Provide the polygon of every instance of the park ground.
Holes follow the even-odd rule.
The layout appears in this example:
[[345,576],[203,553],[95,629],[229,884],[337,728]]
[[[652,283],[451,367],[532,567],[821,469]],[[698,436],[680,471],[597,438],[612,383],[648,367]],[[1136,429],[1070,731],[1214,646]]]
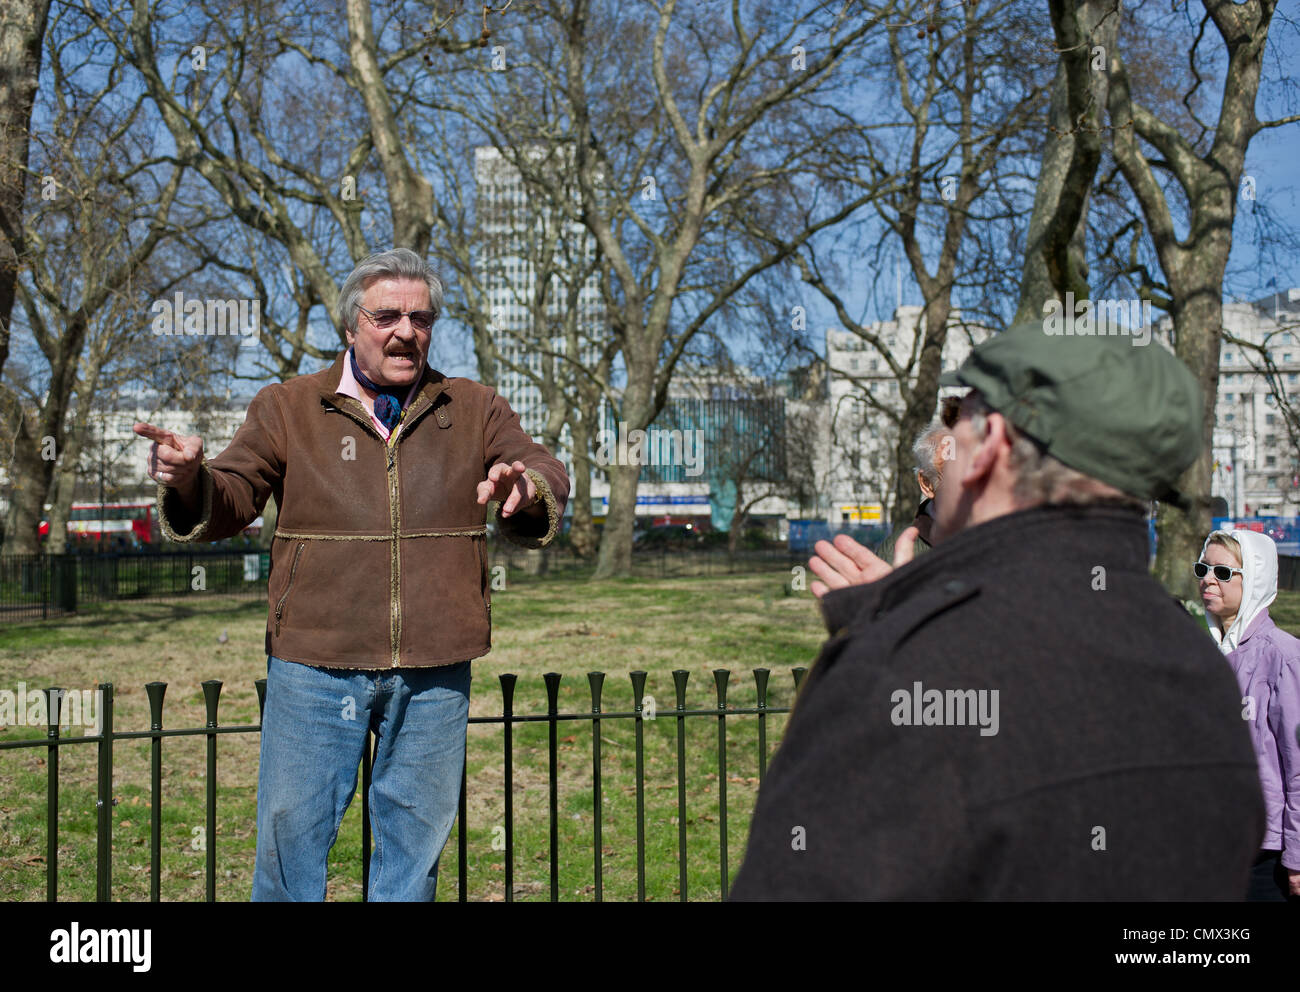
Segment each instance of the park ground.
[[[771,669],[768,705],[788,708],[794,697],[793,667],[810,665],[824,633],[811,594],[789,590],[789,572],[764,575],[625,580],[602,584],[518,578],[493,596],[493,651],[473,664],[471,718],[502,713],[501,673],[516,673],[515,714],[546,714],[545,672],[560,672],[559,713],[591,713],[588,671],[605,672],[601,710],[608,714],[633,710],[632,670],[646,671],[657,719],[645,722],[646,894],[657,901],[679,899],[676,704],[672,670],[688,671],[687,709],[716,708],[715,669],[730,669],[727,705],[744,709],[756,705],[755,668]],[[259,717],[254,681],[265,676],[265,601],[191,597],[182,601],[109,605],[66,620],[0,627],[0,686],[85,688],[114,683],[116,731],[149,730],[145,682],[166,681],[165,728],[204,726],[202,680],[222,679],[220,725],[255,725]],[[161,895],[164,900],[201,900],[205,889],[204,814],[206,739],[198,736],[163,740]],[[0,900],[41,900],[45,894],[45,749],[0,752]],[[504,775],[501,724],[469,727],[467,807],[467,896],[473,900],[505,898]],[[594,895],[592,723],[586,720],[558,724],[559,898],[590,900]],[[217,899],[248,899],[255,838],[257,734],[218,736]],[[549,899],[548,725],[544,722],[514,725],[515,898]],[[636,898],[635,720],[602,720],[603,897]],[[703,900],[720,898],[717,718],[697,715],[686,719],[688,897]],[[114,899],[149,898],[149,740],[121,742],[114,747]],[[60,749],[60,899],[95,897],[95,748],[90,744]],[[738,869],[759,779],[757,716],[728,718],[726,789],[728,870]],[[329,898],[349,901],[361,898],[361,803],[352,803],[329,862]],[[458,853],[455,827],[441,862],[439,900],[458,898]],[[786,717],[767,716],[767,752],[774,752]],[[9,727],[0,740],[44,736],[44,728]]]
[[[501,714],[500,673],[516,673],[515,714],[546,714],[545,672],[560,672],[559,713],[591,712],[587,672],[605,672],[602,708],[606,714],[633,710],[632,670],[645,670],[657,717],[645,723],[645,891],[651,901],[681,898],[678,861],[677,728],[672,671],[688,671],[687,709],[716,707],[715,669],[729,669],[728,706],[755,706],[754,668],[771,670],[768,705],[788,708],[794,697],[793,667],[810,665],[825,634],[812,596],[789,588],[789,572],[757,575],[634,579],[601,584],[520,578],[493,595],[493,652],[473,665],[471,718]],[[0,626],[0,686],[88,688],[105,681],[115,684],[115,730],[148,730],[147,681],[167,681],[165,728],[204,726],[203,679],[223,680],[219,725],[254,726],[259,716],[254,681],[265,676],[264,600],[189,597],[181,602],[110,604],[64,620]],[[726,786],[727,874],[739,868],[759,780],[757,716],[728,717],[725,777],[719,775],[717,717],[686,718],[688,898],[714,901],[721,896],[719,791]],[[205,737],[192,735],[163,741],[161,898],[195,902],[205,896]],[[0,751],[0,901],[39,900],[45,898],[46,749]],[[467,899],[499,900],[505,897],[504,807],[505,781],[500,723],[469,727],[465,873]],[[592,723],[563,721],[558,728],[559,899],[585,901],[594,898]],[[237,733],[218,736],[217,899],[245,901],[250,893],[255,834],[257,734]],[[629,901],[637,896],[635,720],[607,719],[601,722],[603,898]],[[540,901],[550,896],[547,722],[514,725],[514,898]],[[121,900],[149,899],[149,741],[133,739],[114,746],[113,898]],[[60,751],[59,899],[91,900],[95,893],[95,747],[67,746]],[[328,898],[345,901],[361,899],[361,803],[356,800],[345,818],[328,867]],[[458,823],[442,858],[438,899],[458,899]],[[1270,611],[1278,625],[1300,636],[1300,593],[1282,592]],[[786,717],[767,716],[768,759],[779,741]],[[0,741],[44,736],[44,729],[18,726],[0,730]]]

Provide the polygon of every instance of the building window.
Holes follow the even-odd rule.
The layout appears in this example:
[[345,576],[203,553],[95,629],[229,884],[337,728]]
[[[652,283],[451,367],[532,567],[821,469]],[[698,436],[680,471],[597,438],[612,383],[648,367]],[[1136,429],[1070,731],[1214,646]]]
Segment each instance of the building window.
[[1283,362],[1289,364],[1292,360],[1292,353],[1286,351],[1283,355]]
[[1276,457],[1273,455],[1267,455],[1265,462],[1266,466],[1274,466],[1276,463]]
[[1225,417],[1225,422],[1230,422],[1234,421],[1235,417],[1234,413],[1228,413]]
[[1224,364],[1231,364],[1233,361],[1233,353],[1227,351],[1224,355]]
[[1272,427],[1275,423],[1275,415],[1270,413],[1265,415],[1265,424]]

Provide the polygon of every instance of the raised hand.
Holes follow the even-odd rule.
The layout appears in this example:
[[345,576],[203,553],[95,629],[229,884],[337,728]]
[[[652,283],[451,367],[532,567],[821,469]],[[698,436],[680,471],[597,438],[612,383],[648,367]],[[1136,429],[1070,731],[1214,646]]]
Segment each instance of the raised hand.
[[199,436],[180,436],[170,431],[145,423],[136,422],[133,427],[134,432],[154,442],[150,447],[147,465],[148,475],[157,482],[180,491],[187,499],[197,494],[199,470],[203,460],[203,442]]
[[916,526],[910,526],[901,533],[896,541],[892,564],[887,563],[869,549],[845,534],[836,535],[833,542],[817,541],[814,548],[816,554],[809,562],[810,569],[824,582],[814,581],[810,587],[815,596],[820,598],[833,589],[877,581],[914,558],[915,542],[919,533]]
[[525,474],[527,467],[522,461],[515,460],[512,464],[499,463],[491,467],[485,480],[477,485],[478,504],[485,505],[493,499],[502,502],[501,517],[507,517],[536,503],[536,487],[532,479]]

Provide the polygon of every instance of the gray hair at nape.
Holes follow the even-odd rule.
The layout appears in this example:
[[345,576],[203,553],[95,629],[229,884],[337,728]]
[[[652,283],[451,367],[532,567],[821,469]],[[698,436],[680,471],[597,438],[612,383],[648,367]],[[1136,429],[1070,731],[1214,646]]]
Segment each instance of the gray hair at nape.
[[395,248],[386,251],[373,253],[358,263],[345,280],[340,290],[337,315],[342,327],[349,332],[356,332],[361,300],[369,284],[377,279],[386,278],[410,279],[425,282],[428,288],[432,308],[436,319],[441,314],[444,296],[443,282],[430,263],[410,249]]
[[936,490],[942,473],[939,464],[940,446],[944,437],[951,434],[951,430],[938,421],[934,421],[917,436],[912,447],[912,451],[915,462],[915,467],[931,490]]
[[[1011,447],[1009,462],[1015,477],[1014,496],[1021,506],[1112,503],[1148,510],[1150,502],[1123,492],[1117,488],[1070,467],[1046,452],[1039,443],[1016,428],[1005,415],[1001,415]],[[981,442],[988,434],[988,415],[995,412],[980,396],[976,395],[971,419],[972,431]]]

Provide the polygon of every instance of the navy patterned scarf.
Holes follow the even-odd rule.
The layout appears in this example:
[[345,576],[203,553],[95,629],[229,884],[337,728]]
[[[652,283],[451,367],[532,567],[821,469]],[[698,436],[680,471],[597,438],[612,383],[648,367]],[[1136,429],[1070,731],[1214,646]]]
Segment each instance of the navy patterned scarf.
[[403,399],[410,390],[412,385],[390,386],[377,385],[364,375],[357,364],[354,347],[349,352],[353,376],[361,386],[377,393],[374,403],[375,415],[391,433],[401,417]]

